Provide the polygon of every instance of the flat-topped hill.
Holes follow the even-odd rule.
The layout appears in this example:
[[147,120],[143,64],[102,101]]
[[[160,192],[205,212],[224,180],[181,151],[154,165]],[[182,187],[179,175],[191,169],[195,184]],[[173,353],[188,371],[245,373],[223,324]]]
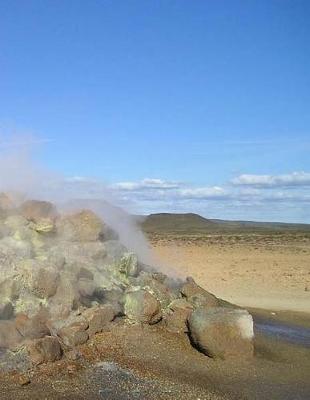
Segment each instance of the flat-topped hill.
[[170,213],[159,213],[157,214],[151,214],[147,216],[141,216],[137,219],[146,233],[169,233],[184,234],[233,233],[278,233],[301,232],[310,233],[310,224],[296,224],[290,223],[268,222],[236,221],[231,221],[215,219],[207,219],[197,214],[191,213],[178,214]]

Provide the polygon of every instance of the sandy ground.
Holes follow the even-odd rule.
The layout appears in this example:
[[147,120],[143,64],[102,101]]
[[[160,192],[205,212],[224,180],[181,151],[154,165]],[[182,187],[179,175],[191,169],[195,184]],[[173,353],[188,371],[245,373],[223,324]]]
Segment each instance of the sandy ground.
[[22,377],[18,375],[0,378],[0,399],[13,400],[37,400],[50,399],[80,400],[84,399],[95,400],[167,400],[171,399],[190,400],[308,400],[310,396],[309,372],[310,366],[309,350],[268,340],[256,334],[256,357],[250,360],[237,360],[217,361],[207,357],[192,347],[186,335],[175,335],[161,329],[160,325],[144,326],[123,324],[94,337],[90,343],[80,346],[80,358],[74,362],[64,359],[57,363],[42,365],[29,374],[31,383],[22,386],[18,383]]
[[175,276],[193,276],[200,285],[221,298],[242,306],[253,307],[275,310],[284,310],[310,312],[310,238],[302,235],[278,235],[214,236],[203,237],[152,237],[151,242],[158,262],[162,265],[164,269],[174,271]]

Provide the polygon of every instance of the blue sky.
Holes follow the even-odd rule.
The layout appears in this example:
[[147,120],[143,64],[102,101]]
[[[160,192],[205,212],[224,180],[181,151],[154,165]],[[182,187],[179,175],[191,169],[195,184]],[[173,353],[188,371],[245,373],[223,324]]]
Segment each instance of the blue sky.
[[95,194],[102,181],[117,193],[120,203],[136,212],[188,211],[219,218],[310,222],[310,24],[310,4],[308,0],[210,1],[133,1],[5,0],[0,2],[0,131],[3,145],[17,135],[32,134],[43,144],[36,156],[47,168],[60,173],[79,186],[83,177],[83,188]]

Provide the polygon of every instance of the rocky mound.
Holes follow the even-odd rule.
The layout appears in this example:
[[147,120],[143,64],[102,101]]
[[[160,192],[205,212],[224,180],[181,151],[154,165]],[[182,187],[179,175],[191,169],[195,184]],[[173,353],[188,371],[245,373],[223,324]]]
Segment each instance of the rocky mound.
[[27,368],[32,365],[56,361],[89,340],[92,336],[106,329],[117,321],[133,324],[158,324],[177,335],[188,334],[195,347],[210,357],[250,357],[253,353],[253,322],[250,314],[218,299],[200,287],[189,277],[186,282],[176,282],[167,276],[140,262],[137,257],[119,242],[117,234],[90,210],[82,210],[69,215],[60,215],[52,203],[40,201],[27,201],[16,209],[7,198],[3,193],[0,205],[0,368]]

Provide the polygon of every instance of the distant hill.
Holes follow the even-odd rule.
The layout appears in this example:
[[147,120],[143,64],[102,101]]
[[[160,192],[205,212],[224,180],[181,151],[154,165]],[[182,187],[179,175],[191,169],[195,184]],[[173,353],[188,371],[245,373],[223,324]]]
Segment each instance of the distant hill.
[[186,234],[197,234],[220,233],[251,233],[268,232],[272,233],[293,232],[303,232],[310,233],[310,224],[298,224],[271,222],[232,221],[221,220],[217,219],[208,219],[193,213],[182,214],[164,213],[159,213],[157,214],[151,214],[148,216],[139,216],[138,221],[142,228],[147,233],[156,233],[161,234],[165,233]]

